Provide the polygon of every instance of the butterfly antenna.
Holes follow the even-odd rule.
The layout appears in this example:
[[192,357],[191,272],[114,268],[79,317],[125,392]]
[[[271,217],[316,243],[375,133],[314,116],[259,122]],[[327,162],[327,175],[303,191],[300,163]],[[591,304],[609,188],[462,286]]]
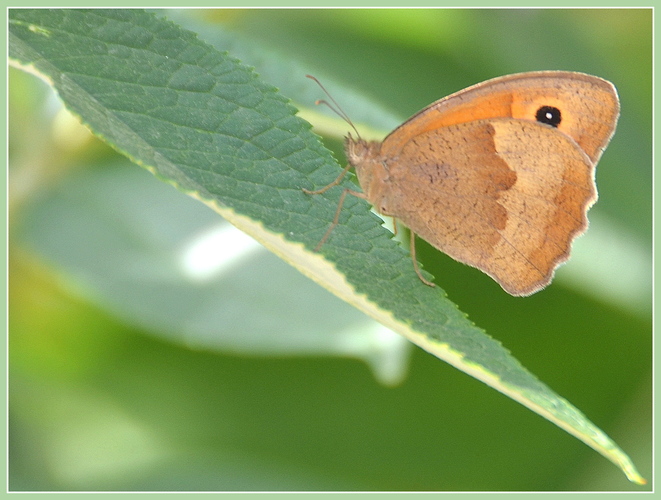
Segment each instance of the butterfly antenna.
[[334,112],[349,124],[356,133],[358,138],[361,138],[359,133],[357,129],[349,117],[339,105],[332,96],[321,83],[317,78],[311,75],[304,75],[308,78],[311,79],[317,83],[322,90],[329,98],[333,104],[332,106],[328,101],[324,100],[318,100],[314,103],[318,105],[324,104],[330,108]]

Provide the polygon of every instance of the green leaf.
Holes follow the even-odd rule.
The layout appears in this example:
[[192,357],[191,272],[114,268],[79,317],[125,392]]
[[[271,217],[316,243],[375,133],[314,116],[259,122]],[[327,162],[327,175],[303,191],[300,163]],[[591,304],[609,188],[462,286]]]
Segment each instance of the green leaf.
[[195,35],[153,15],[137,10],[10,10],[10,57],[15,64],[40,75],[52,85],[68,107],[96,134],[137,163],[179,189],[200,200],[319,284],[431,353],[516,400],[571,433],[619,466],[632,482],[644,482],[627,456],[580,412],[525,370],[509,352],[469,321],[439,288],[432,289],[422,284],[413,271],[408,253],[381,225],[367,203],[358,199],[347,199],[338,226],[319,254],[313,251],[334,216],[341,189],[336,188],[321,196],[306,196],[301,190],[324,186],[338,175],[339,167],[286,98],[235,59],[198,40]]
[[[164,14],[185,28],[195,32],[199,37],[219,50],[226,51],[246,64],[255,67],[261,78],[277,86],[280,92],[291,97],[299,108],[299,115],[314,117],[316,129],[340,138],[345,135],[347,124],[326,106],[310,106],[320,97],[320,88],[303,77],[309,70],[296,61],[276,51],[250,41],[237,34],[221,29],[208,23],[200,22],[192,16],[190,11],[166,10]],[[395,128],[402,122],[402,118],[375,101],[335,81],[333,87],[333,97],[351,112],[352,119],[361,124],[361,134],[373,135],[375,139],[382,138],[384,133]],[[322,72],[315,70],[313,75],[323,82],[329,82],[333,79]],[[374,131],[367,130],[365,125],[373,127]]]

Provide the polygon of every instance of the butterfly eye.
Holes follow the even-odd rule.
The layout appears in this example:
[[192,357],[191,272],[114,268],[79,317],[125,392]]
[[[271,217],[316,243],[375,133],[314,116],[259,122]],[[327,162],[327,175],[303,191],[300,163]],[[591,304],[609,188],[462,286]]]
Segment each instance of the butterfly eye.
[[541,106],[537,111],[536,116],[536,120],[539,122],[556,127],[560,124],[562,118],[560,110],[558,108],[551,106]]

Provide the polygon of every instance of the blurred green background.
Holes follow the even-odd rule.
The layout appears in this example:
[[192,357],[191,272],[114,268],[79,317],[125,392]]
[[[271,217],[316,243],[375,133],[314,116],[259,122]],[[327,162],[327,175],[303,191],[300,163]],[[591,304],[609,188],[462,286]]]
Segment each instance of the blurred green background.
[[[358,317],[345,324],[352,310],[316,293],[273,261],[242,261],[235,282],[184,283],[171,264],[180,243],[219,219],[213,212],[155,179],[83,131],[61,109],[45,84],[13,68],[10,72],[9,465],[10,490],[638,490],[615,467],[585,445],[513,401],[416,348],[411,351]],[[544,382],[580,409],[628,453],[643,475],[651,480],[651,215],[652,11],[644,9],[498,10],[250,10],[168,12],[190,29],[236,33],[243,44],[277,67],[294,62],[302,71],[272,82],[298,105],[310,106],[318,92],[302,75],[312,73],[328,85],[364,96],[401,121],[438,98],[486,79],[515,72],[554,69],[588,72],[614,82],[620,94],[622,110],[618,130],[596,171],[600,200],[590,213],[591,229],[576,244],[574,257],[547,290],[525,299],[508,297],[492,280],[420,243],[419,256],[456,304]],[[327,144],[342,161],[340,140],[328,139]],[[268,81],[269,69],[245,58]],[[366,123],[387,133],[394,123]]]

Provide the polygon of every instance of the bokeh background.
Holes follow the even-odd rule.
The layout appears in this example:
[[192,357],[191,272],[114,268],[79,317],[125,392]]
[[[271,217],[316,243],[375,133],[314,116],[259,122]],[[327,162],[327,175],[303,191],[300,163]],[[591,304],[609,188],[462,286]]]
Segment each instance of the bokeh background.
[[[312,291],[273,262],[237,264],[238,280],[250,293],[219,297],[222,279],[211,287],[176,284],[182,294],[165,298],[147,287],[159,272],[159,284],[174,279],[169,259],[192,222],[215,224],[218,216],[128,162],[82,129],[61,108],[45,83],[11,68],[9,83],[10,208],[9,353],[9,477],[11,490],[397,490],[483,491],[488,490],[638,490],[615,467],[582,443],[520,405],[418,349],[407,348],[358,318],[349,337],[343,319],[353,313]],[[165,13],[185,25],[237,37],[271,65],[301,68],[272,83],[293,94],[297,85],[307,90],[288,96],[298,105],[312,107],[306,72],[322,77],[329,88],[361,96],[397,123],[440,97],[489,78],[522,71],[557,69],[587,72],[615,82],[623,108],[618,129],[597,170],[600,200],[590,213],[591,229],[577,243],[574,257],[547,290],[525,299],[509,297],[488,278],[420,243],[420,258],[463,311],[510,350],[533,373],[586,414],[627,452],[646,479],[651,480],[652,11],[648,9],[595,9],[275,10],[249,9]],[[343,162],[340,139],[329,137],[326,144]],[[147,228],[159,235],[148,243],[132,241]],[[283,313],[279,295],[300,305]],[[364,123],[387,133],[394,123]],[[245,60],[268,80],[259,60]],[[140,266],[131,260],[139,250],[145,258]],[[180,311],[181,296],[195,297]],[[361,337],[376,344],[355,348]],[[384,351],[398,359],[389,366]]]

